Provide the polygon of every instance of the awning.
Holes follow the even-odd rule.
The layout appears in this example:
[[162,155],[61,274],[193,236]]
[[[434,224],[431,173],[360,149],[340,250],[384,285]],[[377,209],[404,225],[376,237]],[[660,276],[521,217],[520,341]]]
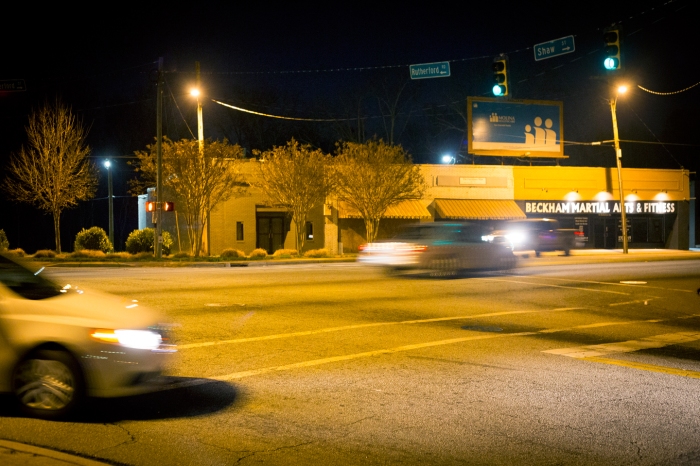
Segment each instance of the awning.
[[452,199],[435,199],[435,205],[436,213],[440,218],[447,219],[488,220],[499,220],[524,219],[527,217],[524,213],[513,200],[474,200]]
[[[382,218],[395,218],[410,219],[429,218],[432,216],[419,200],[405,200],[389,207]],[[339,201],[339,218],[362,218],[359,212],[343,201]]]

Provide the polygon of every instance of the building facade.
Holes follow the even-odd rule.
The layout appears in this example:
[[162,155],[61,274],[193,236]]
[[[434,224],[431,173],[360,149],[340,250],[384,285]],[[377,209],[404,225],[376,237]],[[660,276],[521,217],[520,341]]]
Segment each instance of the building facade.
[[[495,229],[505,220],[528,218],[556,218],[563,228],[575,228],[583,232],[586,248],[621,248],[623,242],[617,172],[614,168],[551,166],[547,167],[476,165],[420,165],[428,190],[423,198],[400,203],[388,210],[380,224],[378,238],[390,237],[405,223],[461,220],[478,222]],[[690,245],[689,231],[691,222],[689,172],[685,170],[627,169],[622,170],[623,187],[628,228],[629,248],[653,248],[688,249]],[[295,228],[286,209],[265,204],[263,193],[252,186],[245,195],[219,204],[211,213],[210,254],[215,255],[228,248],[238,249],[247,253],[259,247],[271,253],[279,249],[295,249]],[[326,248],[330,254],[353,252],[365,241],[364,221],[341,201],[331,197],[313,210],[304,229],[306,236],[305,250]],[[245,167],[246,176],[255,177],[257,161],[251,160]]]

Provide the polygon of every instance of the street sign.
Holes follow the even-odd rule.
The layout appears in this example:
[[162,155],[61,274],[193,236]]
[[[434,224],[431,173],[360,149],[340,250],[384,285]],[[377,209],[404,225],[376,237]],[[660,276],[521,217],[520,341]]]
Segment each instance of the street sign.
[[437,62],[435,63],[420,64],[410,65],[410,75],[411,79],[421,79],[443,77],[450,77],[450,69],[449,62]]
[[543,43],[537,44],[534,47],[534,55],[535,61],[539,61],[561,55],[571,53],[575,51],[574,36],[567,36],[555,40]]
[[7,91],[26,91],[26,87],[24,79],[11,79],[9,80],[0,80],[0,92]]

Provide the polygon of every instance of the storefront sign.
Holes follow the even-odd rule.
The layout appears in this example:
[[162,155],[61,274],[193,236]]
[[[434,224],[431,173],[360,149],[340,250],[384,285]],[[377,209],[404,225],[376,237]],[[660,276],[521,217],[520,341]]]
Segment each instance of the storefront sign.
[[[609,214],[620,213],[620,203],[612,201],[599,201],[601,202],[581,201],[572,202],[564,201],[527,201],[525,204],[525,214],[581,214],[585,213],[594,214]],[[625,210],[627,214],[664,214],[676,212],[676,202],[671,202],[634,201],[632,202],[625,202]]]

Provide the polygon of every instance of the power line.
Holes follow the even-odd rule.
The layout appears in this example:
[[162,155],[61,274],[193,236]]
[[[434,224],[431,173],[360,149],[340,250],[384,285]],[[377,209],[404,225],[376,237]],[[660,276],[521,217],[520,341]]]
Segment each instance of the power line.
[[700,85],[700,81],[690,86],[680,90],[668,92],[663,92],[653,91],[643,87],[640,85],[636,86],[640,89],[652,94],[659,95],[665,95],[663,96],[679,94],[683,92],[687,91],[699,85]]

